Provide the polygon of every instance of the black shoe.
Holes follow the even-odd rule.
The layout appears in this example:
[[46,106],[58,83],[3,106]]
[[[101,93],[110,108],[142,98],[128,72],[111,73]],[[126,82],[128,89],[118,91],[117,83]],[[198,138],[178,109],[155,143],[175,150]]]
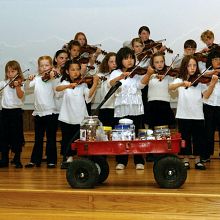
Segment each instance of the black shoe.
[[55,164],[49,163],[51,164],[47,164],[47,168],[55,168],[57,166]]
[[21,162],[16,162],[15,164],[15,168],[23,168],[23,166]]
[[195,164],[195,169],[203,170],[207,170],[206,169],[205,165],[201,162],[199,162]]
[[191,169],[190,168],[190,166],[189,162],[185,161],[187,162],[184,162],[184,165],[187,170]]
[[68,168],[70,163],[65,161],[61,163],[61,169],[67,169]]
[[31,162],[27,164],[26,163],[25,168],[32,168],[36,166],[36,167],[40,167],[42,165],[38,164],[32,163]]

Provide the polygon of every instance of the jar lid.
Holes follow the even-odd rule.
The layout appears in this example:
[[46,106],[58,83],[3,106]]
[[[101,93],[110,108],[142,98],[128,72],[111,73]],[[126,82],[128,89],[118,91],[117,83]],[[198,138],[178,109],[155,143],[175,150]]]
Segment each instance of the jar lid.
[[160,129],[168,128],[168,125],[162,125],[160,126],[154,126],[154,128],[155,130]]
[[138,132],[147,132],[147,129],[138,129]]
[[103,130],[106,131],[111,131],[112,129],[112,127],[110,126],[103,126]]
[[128,125],[133,124],[133,120],[124,118],[125,119],[120,119],[119,122],[119,124],[130,124]]

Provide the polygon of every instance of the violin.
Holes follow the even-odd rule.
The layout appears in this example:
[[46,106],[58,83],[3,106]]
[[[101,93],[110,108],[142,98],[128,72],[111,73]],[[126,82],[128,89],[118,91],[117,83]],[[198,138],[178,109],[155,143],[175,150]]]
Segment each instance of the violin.
[[[93,76],[90,76],[82,77],[81,76],[77,78],[72,81],[72,83],[77,83],[75,84],[79,85],[83,83],[87,83],[85,84],[91,85],[93,82]],[[103,81],[107,80],[108,79],[104,76],[100,76],[99,79]]]
[[[18,87],[16,86],[22,86],[24,81],[25,81],[27,80],[23,78],[23,77],[18,74],[14,77],[14,78],[9,81],[0,91],[1,91],[8,85],[12,88]],[[30,70],[31,69],[27,69],[23,71],[22,74],[23,76],[24,73]],[[15,87],[15,82],[14,84],[15,80],[17,83],[17,84]]]
[[172,77],[175,77],[179,74],[180,70],[179,68],[171,68],[173,67],[169,68],[169,66],[165,66],[162,70],[155,70],[155,74],[156,73],[159,75],[168,75]]
[[203,62],[207,62],[207,59],[208,53],[198,52],[193,54],[195,55],[193,56],[195,56],[197,61],[199,62],[199,61]]
[[54,74],[54,78],[59,78],[61,75],[61,73],[59,73],[55,70],[51,68],[52,69],[46,70],[47,71],[43,72],[44,74],[45,75],[41,77],[42,81],[45,82],[49,81],[51,79],[50,72],[51,74],[51,70]]
[[147,69],[139,66],[137,66],[127,69],[127,72],[131,72],[129,76],[131,79],[132,77],[133,79],[134,75],[145,75],[147,71]]
[[143,60],[145,58],[143,57],[148,58],[149,58],[153,55],[153,51],[150,49],[148,50],[146,50],[138,54],[137,53],[137,58],[139,62]]
[[[20,86],[21,87],[22,86],[24,81],[25,81],[27,80],[20,77],[17,77],[16,79],[9,83],[9,86],[14,89],[14,88],[18,86],[19,87]],[[17,82],[17,85],[15,85],[15,82]]]
[[[193,86],[197,86],[199,84],[197,83],[207,84],[211,82],[212,78],[212,76],[210,75],[203,75],[199,74],[201,75],[197,75],[193,76],[195,75],[190,76],[188,80],[187,81],[191,82]],[[220,79],[219,75],[218,78],[219,79]]]
[[[97,51],[98,47],[89,45],[84,45],[86,46],[82,46],[80,50],[81,53],[86,53],[93,54]],[[103,55],[107,55],[107,52],[103,50],[101,50],[101,52]]]
[[[149,42],[151,43],[145,44],[144,50],[147,50],[155,48],[159,50],[160,50],[163,45],[162,42],[167,40],[165,39],[161,39],[163,40],[152,42],[153,41]],[[168,49],[165,45],[165,50],[169,53],[173,53],[173,50],[169,48]]]

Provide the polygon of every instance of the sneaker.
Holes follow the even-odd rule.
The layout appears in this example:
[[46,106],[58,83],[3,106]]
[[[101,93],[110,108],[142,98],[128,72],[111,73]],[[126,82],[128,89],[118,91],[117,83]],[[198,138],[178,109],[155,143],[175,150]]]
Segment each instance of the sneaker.
[[136,164],[136,170],[144,170],[144,164]]
[[47,164],[47,168],[55,168],[56,166],[56,165],[52,163],[48,163],[50,164]]
[[195,164],[195,169],[203,170],[207,170],[206,169],[205,165],[201,162],[199,162]]
[[184,162],[184,165],[187,170],[191,169],[190,168],[190,166],[189,162],[185,161],[187,162]]
[[125,165],[123,164],[119,164],[121,163],[117,164],[116,169],[117,170],[124,170],[125,169]]
[[201,159],[201,162],[206,163],[206,162],[210,162],[212,160],[209,158],[205,158],[207,159]]

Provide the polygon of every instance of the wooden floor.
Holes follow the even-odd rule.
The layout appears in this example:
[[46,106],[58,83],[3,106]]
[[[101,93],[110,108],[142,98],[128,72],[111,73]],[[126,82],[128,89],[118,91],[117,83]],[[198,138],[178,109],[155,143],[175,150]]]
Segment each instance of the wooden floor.
[[[130,158],[128,166],[125,171],[117,172],[115,169],[114,157],[108,158],[110,166],[110,175],[104,184],[98,186],[94,189],[79,190],[70,188],[65,177],[66,171],[62,170],[58,167],[54,169],[47,169],[46,164],[42,164],[42,168],[25,169],[16,169],[12,166],[0,169],[0,220],[11,220],[20,219],[24,220],[37,219],[85,219],[104,219],[108,220],[117,219],[128,220],[157,219],[161,220],[174,219],[182,220],[189,219],[220,219],[220,159],[215,158],[208,164],[206,171],[200,171],[193,169],[194,162],[191,158],[191,168],[188,172],[188,176],[184,185],[179,189],[163,189],[159,188],[154,179],[152,169],[153,165],[152,161],[147,163],[144,171],[135,171],[132,159]],[[23,164],[29,162],[32,146],[32,142],[27,142],[23,152],[22,159]]]

